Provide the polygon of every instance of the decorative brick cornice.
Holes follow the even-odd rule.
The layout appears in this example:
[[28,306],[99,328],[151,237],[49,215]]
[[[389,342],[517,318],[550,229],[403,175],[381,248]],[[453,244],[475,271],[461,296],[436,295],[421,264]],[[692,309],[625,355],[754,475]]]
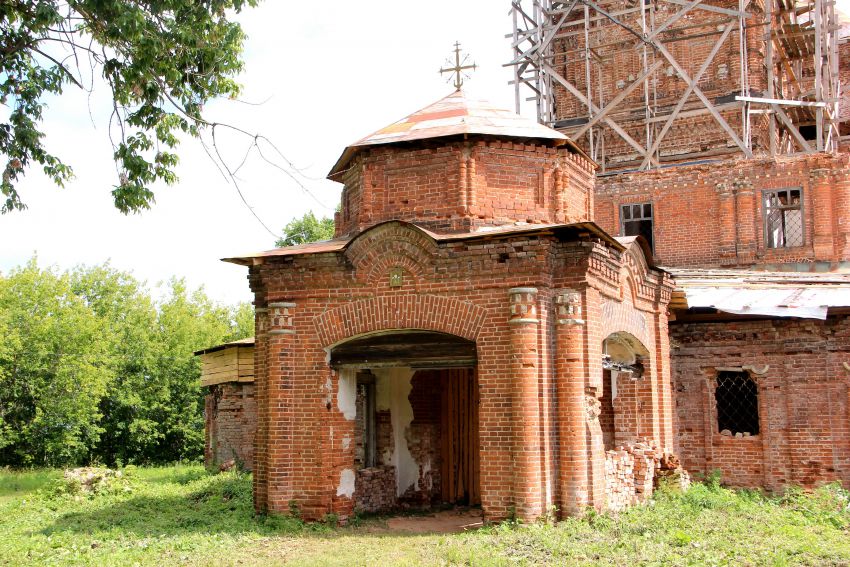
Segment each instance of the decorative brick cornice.
[[519,287],[509,289],[510,315],[509,324],[534,324],[539,323],[536,302],[536,297],[538,292],[537,288],[529,287]]

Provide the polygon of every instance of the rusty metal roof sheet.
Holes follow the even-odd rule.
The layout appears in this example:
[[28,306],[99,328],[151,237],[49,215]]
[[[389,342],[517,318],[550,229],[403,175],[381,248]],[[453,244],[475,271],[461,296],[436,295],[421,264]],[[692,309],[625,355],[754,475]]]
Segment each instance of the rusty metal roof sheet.
[[557,145],[569,144],[576,151],[580,151],[564,134],[508,110],[502,109],[486,101],[468,98],[463,91],[458,90],[434,103],[349,145],[344,151],[328,175],[329,179],[343,170],[358,151],[364,147],[460,135],[487,135],[507,138],[548,140]]
[[274,249],[246,255],[225,258],[221,261],[247,266],[262,263],[265,258],[294,256],[342,251],[349,243],[359,236],[381,225],[394,222],[411,226],[422,232],[438,242],[442,242],[488,238],[493,237],[516,235],[527,233],[531,234],[549,231],[586,233],[602,240],[619,250],[624,250],[625,246],[606,233],[593,222],[589,222],[566,224],[543,224],[517,223],[494,227],[483,227],[474,232],[464,233],[453,233],[443,234],[434,232],[405,221],[394,220],[380,223],[355,236]]
[[677,290],[674,294],[674,302],[689,308],[707,307],[731,314],[826,319],[829,307],[850,307],[850,274],[830,272],[824,273],[772,272],[736,270],[664,268],[673,275]]

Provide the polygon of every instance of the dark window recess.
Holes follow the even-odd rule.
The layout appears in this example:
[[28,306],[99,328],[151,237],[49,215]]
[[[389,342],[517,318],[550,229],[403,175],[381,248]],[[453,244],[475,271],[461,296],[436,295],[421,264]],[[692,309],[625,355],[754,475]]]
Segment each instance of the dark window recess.
[[648,242],[651,249],[654,249],[653,232],[653,212],[651,203],[621,205],[621,211],[622,233],[625,236],[643,236]]
[[728,430],[733,436],[737,433],[755,435],[759,433],[758,397],[756,384],[746,372],[736,372],[724,371],[718,373],[715,394],[718,424],[718,432]]
[[804,241],[803,219],[802,212],[802,189],[784,189],[764,192],[764,206],[765,240],[767,248],[781,248],[802,246]]
[[355,431],[359,437],[355,449],[355,465],[367,468],[376,466],[376,392],[375,377],[368,371],[358,373],[357,378],[356,416]]

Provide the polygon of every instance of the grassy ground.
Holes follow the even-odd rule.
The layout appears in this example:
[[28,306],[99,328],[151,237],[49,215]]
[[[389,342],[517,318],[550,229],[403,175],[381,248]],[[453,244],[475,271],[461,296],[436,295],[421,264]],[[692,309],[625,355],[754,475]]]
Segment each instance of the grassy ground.
[[293,518],[254,518],[251,510],[250,476],[234,474],[208,475],[199,467],[131,469],[122,479],[92,497],[67,492],[56,471],[12,472],[0,470],[0,565],[57,564],[124,565],[232,565],[286,564],[303,565],[576,565],[850,565],[850,499],[846,492],[832,486],[807,495],[794,490],[781,497],[767,497],[755,492],[733,492],[714,485],[697,485],[684,495],[661,494],[648,505],[635,508],[616,519],[595,515],[554,525],[501,525],[459,535],[408,535],[388,531],[380,519],[360,521],[359,525],[335,529],[326,525],[305,525]]

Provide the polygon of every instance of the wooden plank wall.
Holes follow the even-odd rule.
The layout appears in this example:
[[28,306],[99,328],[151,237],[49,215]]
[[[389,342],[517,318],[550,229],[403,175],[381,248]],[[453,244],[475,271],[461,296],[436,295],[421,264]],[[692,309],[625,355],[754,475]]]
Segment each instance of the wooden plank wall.
[[201,355],[202,366],[201,379],[202,386],[208,386],[228,382],[254,382],[253,346],[234,346]]
[[441,372],[441,479],[442,501],[464,503],[472,505],[480,505],[480,485],[479,426],[478,413],[479,397],[476,370],[471,368],[446,369]]

